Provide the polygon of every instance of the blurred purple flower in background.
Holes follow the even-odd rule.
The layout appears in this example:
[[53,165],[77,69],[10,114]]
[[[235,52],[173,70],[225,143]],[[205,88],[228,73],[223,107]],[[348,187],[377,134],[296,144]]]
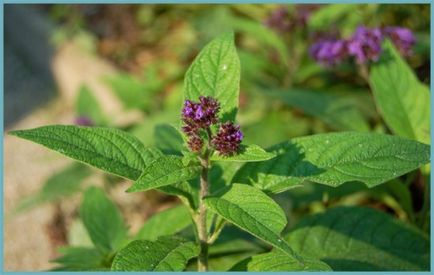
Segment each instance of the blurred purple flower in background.
[[380,28],[367,28],[363,26],[359,26],[356,31],[348,42],[348,51],[350,55],[355,57],[358,64],[362,64],[368,61],[377,61],[380,55],[381,51],[381,45],[383,38]]
[[279,32],[286,32],[291,30],[292,26],[291,19],[290,21],[289,15],[288,8],[284,6],[280,6],[272,12],[268,18],[266,19],[264,23],[266,26]]
[[341,62],[347,56],[347,52],[346,41],[342,40],[321,40],[312,45],[309,50],[311,56],[319,63],[325,66],[330,66],[335,65]]
[[239,146],[243,139],[243,135],[240,129],[240,125],[235,125],[231,122],[226,122],[221,124],[217,134],[213,139],[212,142],[219,154],[225,156],[230,156],[238,150]]
[[392,41],[397,48],[403,56],[410,56],[412,53],[412,48],[416,42],[416,40],[414,34],[408,29],[403,27],[391,26],[389,27],[385,27],[383,30],[383,34],[392,40]]
[[76,118],[75,117],[74,124],[82,126],[94,126],[95,124],[91,118],[85,116],[81,116]]

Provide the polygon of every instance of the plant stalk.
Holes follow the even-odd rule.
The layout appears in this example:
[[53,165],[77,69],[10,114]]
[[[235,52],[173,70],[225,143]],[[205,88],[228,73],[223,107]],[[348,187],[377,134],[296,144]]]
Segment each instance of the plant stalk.
[[204,197],[208,195],[209,191],[208,175],[209,165],[209,156],[207,152],[204,159],[201,159],[202,165],[202,169],[200,179],[200,185],[199,208],[199,214],[197,224],[198,234],[200,246],[200,252],[198,258],[198,271],[208,271],[208,245],[207,220],[207,209],[203,201]]

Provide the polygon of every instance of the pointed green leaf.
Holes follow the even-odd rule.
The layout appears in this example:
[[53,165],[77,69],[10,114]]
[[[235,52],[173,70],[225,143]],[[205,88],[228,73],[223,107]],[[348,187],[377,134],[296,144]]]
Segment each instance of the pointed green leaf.
[[154,138],[156,147],[166,154],[181,155],[181,152],[183,149],[184,140],[180,133],[172,126],[168,124],[157,124],[154,129]]
[[130,179],[135,180],[141,175],[144,168],[153,160],[160,156],[162,153],[155,149],[147,149],[133,136],[125,132],[115,129],[99,127],[86,127],[67,125],[51,125],[28,130],[21,130],[10,132],[10,134],[32,141],[79,161],[89,164],[107,172]]
[[233,33],[226,33],[215,39],[205,46],[196,58],[187,72],[185,76],[184,85],[184,98],[197,101],[200,95],[207,96],[211,96],[217,99],[220,103],[221,108],[220,115],[225,120],[234,120],[237,111],[238,105],[240,74],[240,64],[234,43],[234,37]]
[[322,260],[332,267],[336,271],[366,271],[379,270],[410,271],[430,270],[430,245],[429,238],[417,229],[375,209],[356,207],[340,207],[331,209],[324,213],[309,216],[301,220],[286,238],[293,248],[303,256]]
[[162,236],[155,242],[144,240],[137,240],[130,243],[116,254],[112,264],[112,271],[182,271],[184,270],[189,259],[197,256],[199,252],[197,245],[192,242],[188,241],[176,236]]
[[273,146],[269,151],[277,154],[277,157],[267,161],[258,163],[246,163],[234,176],[232,182],[248,183],[263,190],[276,193],[298,186],[307,180],[332,186],[337,186],[350,181],[359,181],[365,183],[368,187],[372,187],[409,172],[429,162],[430,156],[430,146],[414,141],[395,136],[370,133],[343,132],[322,134],[298,138]]
[[280,236],[281,231],[283,230],[287,223],[286,217],[282,209],[269,197],[261,191],[253,187],[242,184],[233,184],[230,189],[224,191],[209,197],[205,198],[205,204],[220,216],[244,230],[280,249],[295,259],[299,260],[300,258]]
[[104,270],[108,268],[104,264],[104,255],[102,255],[100,251],[94,248],[82,247],[67,247],[60,250],[62,256],[52,261],[61,265],[53,270],[58,271],[91,271]]
[[93,243],[101,252],[106,253],[112,252],[117,250],[126,236],[127,230],[121,214],[117,207],[105,194],[103,190],[95,187],[91,187],[85,192],[83,201],[80,208],[80,216],[86,228]]
[[182,162],[182,157],[176,156],[168,155],[166,156],[162,156],[150,164],[143,170],[143,174],[139,178],[126,192],[134,192],[145,191],[159,187],[168,185],[192,179],[200,175],[201,165],[197,162],[193,162],[186,165]]
[[185,228],[192,223],[189,210],[185,205],[180,205],[175,207],[165,210],[154,215],[149,218],[141,228],[134,238],[138,239],[155,240],[159,237],[165,235],[171,235],[176,233],[180,231]]
[[226,156],[221,156],[216,152],[215,151],[211,157],[211,160],[216,161],[239,162],[251,162],[262,161],[267,160],[273,158],[276,154],[267,152],[263,149],[257,145],[240,145],[240,147],[236,154],[232,156],[224,157]]
[[[277,250],[273,251],[253,256],[243,261],[242,265],[245,266],[245,271],[256,272],[264,272],[287,271],[332,271],[332,269],[324,262],[317,260],[304,259],[305,266],[301,266],[299,262],[281,251]],[[234,267],[234,269],[240,268],[241,264],[239,262],[238,267]]]
[[385,121],[392,131],[401,136],[411,139],[415,139],[424,143],[430,143],[430,97],[429,88],[420,82],[412,70],[402,58],[390,41],[385,41],[383,48],[383,52],[379,61],[373,64],[371,68],[370,79],[374,96],[378,107],[382,114]]

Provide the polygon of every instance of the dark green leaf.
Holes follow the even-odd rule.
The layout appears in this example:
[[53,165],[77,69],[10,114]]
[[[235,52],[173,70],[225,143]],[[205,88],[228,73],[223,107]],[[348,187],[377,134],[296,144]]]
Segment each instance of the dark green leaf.
[[231,182],[248,183],[263,190],[276,193],[298,186],[307,180],[332,186],[337,186],[350,181],[359,181],[365,183],[368,187],[372,187],[409,172],[429,162],[430,146],[414,141],[395,136],[370,133],[343,132],[316,135],[298,138],[273,146],[269,151],[277,154],[277,157],[265,162],[245,164],[235,175]]
[[35,142],[72,158],[91,165],[108,172],[130,179],[135,180],[139,177],[146,166],[153,160],[160,156],[162,153],[155,149],[147,149],[133,136],[125,132],[114,129],[98,127],[87,127],[60,125],[54,125],[52,126],[45,126],[28,130],[20,130],[11,132],[10,134]]
[[161,150],[165,154],[180,155],[183,148],[184,141],[180,133],[172,126],[168,124],[159,124],[155,126],[154,133],[154,138],[156,147]]
[[104,264],[104,257],[101,252],[94,248],[80,247],[66,247],[61,249],[62,257],[56,258],[53,262],[60,264],[61,266],[54,269],[56,271],[89,271],[104,270],[108,268]]
[[342,207],[331,209],[324,213],[318,214],[304,218],[291,232],[286,239],[297,252],[306,257],[319,259],[325,262],[337,271],[400,270],[414,271],[419,270],[429,270],[430,264],[430,243],[428,237],[418,230],[384,213],[370,208],[352,207]]
[[165,236],[159,238],[155,242],[144,240],[137,240],[130,243],[116,254],[112,264],[112,271],[183,271],[189,259],[190,259],[198,255],[199,251],[197,245],[192,242],[188,241],[176,236]]
[[240,184],[233,184],[230,189],[224,191],[206,198],[205,202],[208,207],[222,217],[232,223],[236,225],[242,229],[280,249],[295,259],[300,259],[283,239],[280,236],[281,231],[283,230],[287,222],[285,214],[279,206],[270,198],[261,191],[251,186]]
[[76,103],[76,114],[80,117],[86,117],[91,119],[94,124],[98,125],[102,125],[105,123],[105,119],[97,99],[95,97],[90,89],[86,86],[81,86],[79,92]]
[[187,72],[184,81],[184,98],[197,101],[200,95],[211,96],[217,99],[220,103],[221,109],[220,113],[223,120],[234,120],[237,111],[238,105],[240,74],[240,64],[234,43],[234,37],[233,33],[227,33],[215,39],[205,46],[196,58]]
[[182,162],[182,157],[169,155],[165,156],[162,156],[148,165],[143,171],[143,174],[139,178],[126,192],[134,192],[145,191],[159,187],[168,185],[192,179],[198,176],[201,170],[201,165],[196,162],[190,163],[186,165]]

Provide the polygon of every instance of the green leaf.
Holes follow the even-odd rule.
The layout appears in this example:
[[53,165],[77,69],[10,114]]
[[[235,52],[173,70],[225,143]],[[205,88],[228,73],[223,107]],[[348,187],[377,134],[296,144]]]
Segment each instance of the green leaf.
[[180,205],[163,211],[156,214],[149,218],[146,222],[141,228],[135,237],[137,239],[155,240],[159,237],[165,235],[171,235],[176,233],[189,226],[192,222],[188,208],[184,205]]
[[180,133],[172,126],[168,124],[159,124],[155,126],[154,133],[154,138],[156,147],[166,154],[181,155],[181,150],[182,152],[183,148],[184,141]]
[[369,126],[362,114],[357,108],[356,98],[349,94],[342,95],[316,91],[318,92],[306,90],[290,90],[288,91],[271,92],[267,91],[263,94],[282,100],[287,105],[294,108],[300,109],[307,114],[316,117],[328,124],[329,127],[339,130],[346,130],[366,132],[369,131]]
[[232,156],[227,157],[223,156],[221,156],[216,152],[215,151],[211,157],[211,160],[216,161],[239,162],[251,162],[268,160],[276,156],[275,155],[275,154],[267,152],[263,149],[257,145],[240,145],[240,147],[236,154]]
[[89,118],[97,125],[103,125],[106,120],[103,114],[99,104],[92,92],[87,86],[84,85],[80,87],[78,96],[76,102],[76,114],[81,117],[85,117]]
[[[270,252],[253,256],[249,259],[245,259],[242,264],[246,267],[246,271],[255,272],[263,272],[286,271],[333,271],[326,263],[318,260],[312,260],[304,259],[305,266],[301,266],[299,262],[281,251],[276,250],[271,252]],[[240,269],[240,264],[239,262],[238,267],[234,267],[234,269]]]
[[104,264],[104,257],[99,250],[94,248],[80,247],[65,247],[60,250],[62,256],[52,261],[61,265],[53,270],[57,271],[89,271],[104,270],[108,268]]
[[126,192],[133,192],[146,191],[151,189],[176,183],[192,179],[198,176],[201,170],[201,165],[197,162],[190,163],[186,165],[182,162],[182,157],[169,155],[165,156],[162,156],[147,166],[143,171],[143,174],[139,178]]
[[430,144],[430,97],[429,88],[420,82],[409,66],[401,57],[390,41],[385,41],[383,48],[383,52],[379,61],[373,64],[371,68],[370,79],[374,96],[378,107],[382,114],[385,121],[392,131],[398,135],[425,143]]
[[192,242],[188,241],[176,236],[162,236],[155,242],[144,240],[137,240],[130,243],[116,254],[112,264],[112,271],[183,271],[189,259],[196,257],[199,253],[199,249],[197,245]]
[[117,250],[126,237],[127,230],[121,214],[117,207],[105,194],[103,190],[95,187],[91,187],[85,192],[83,201],[80,208],[80,216],[85,226],[94,245],[103,253],[109,253]]
[[430,146],[414,141],[395,136],[370,133],[340,132],[315,135],[293,139],[272,147],[268,151],[278,154],[275,158],[268,161],[257,163],[248,163],[241,167],[234,176],[231,182],[247,183],[268,192],[277,193],[298,186],[307,180],[335,187],[350,181],[359,181],[365,183],[368,187],[372,187],[409,172],[429,162],[430,152]]
[[307,257],[319,259],[331,266],[333,270],[342,271],[401,270],[429,270],[430,264],[430,239],[417,229],[386,214],[370,208],[352,207],[340,207],[331,209],[324,213],[306,217],[290,232],[286,239],[298,253]]
[[205,204],[212,210],[225,219],[251,234],[280,249],[292,257],[300,261],[298,256],[280,236],[281,231],[283,230],[287,222],[285,214],[281,208],[270,198],[261,191],[251,186],[240,184],[233,184],[230,189],[224,191],[209,197],[205,198]]
[[47,180],[42,188],[38,193],[24,199],[20,201],[17,207],[13,212],[17,213],[28,210],[35,207],[40,204],[50,202],[54,202],[63,199],[72,195],[79,191],[83,180],[91,174],[90,170],[87,166],[77,163],[68,166],[63,170],[53,175]]
[[240,64],[234,43],[234,37],[233,33],[226,33],[215,39],[205,46],[196,58],[186,73],[184,83],[184,97],[191,100],[198,101],[199,96],[211,96],[215,98],[220,102],[221,110],[221,117],[225,120],[235,120],[235,116],[238,108],[239,84],[240,80]]
[[133,136],[125,132],[115,129],[99,127],[87,127],[63,125],[52,125],[26,130],[21,130],[10,132],[10,134],[32,141],[79,161],[89,164],[107,172],[130,179],[136,180],[142,173],[147,164],[161,155],[161,152],[155,149],[147,149]]

